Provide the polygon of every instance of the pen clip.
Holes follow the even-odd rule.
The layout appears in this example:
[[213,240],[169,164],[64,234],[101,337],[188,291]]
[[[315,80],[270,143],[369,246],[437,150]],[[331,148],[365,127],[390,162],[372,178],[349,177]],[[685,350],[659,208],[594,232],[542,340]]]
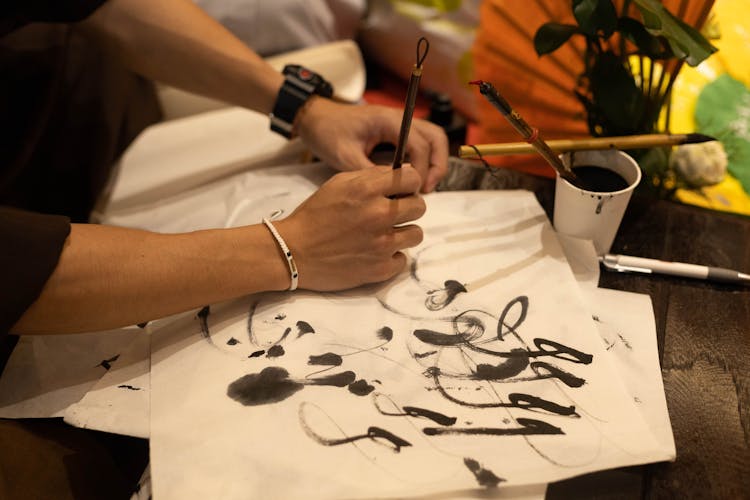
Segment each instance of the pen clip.
[[651,269],[647,268],[631,266],[627,266],[607,261],[606,259],[602,259],[601,262],[606,268],[620,272],[633,272],[650,274],[654,272]]

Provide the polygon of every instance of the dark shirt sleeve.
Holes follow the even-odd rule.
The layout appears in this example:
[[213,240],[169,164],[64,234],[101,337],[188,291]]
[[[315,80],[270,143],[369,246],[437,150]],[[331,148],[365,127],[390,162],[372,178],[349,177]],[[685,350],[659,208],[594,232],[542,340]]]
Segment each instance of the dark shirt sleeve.
[[70,232],[70,222],[66,216],[37,214],[0,205],[0,283],[0,336],[4,336],[38,297],[43,287],[56,266],[66,240]]
[[82,21],[94,12],[100,6],[107,0],[3,0],[3,8],[0,14],[0,37],[20,27],[33,22],[60,23],[70,23]]

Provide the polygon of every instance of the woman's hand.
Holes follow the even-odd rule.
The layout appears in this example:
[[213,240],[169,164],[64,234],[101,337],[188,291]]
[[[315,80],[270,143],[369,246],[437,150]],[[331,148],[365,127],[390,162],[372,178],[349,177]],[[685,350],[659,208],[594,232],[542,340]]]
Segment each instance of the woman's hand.
[[[403,111],[397,109],[375,105],[354,105],[337,103],[328,99],[313,96],[300,113],[295,124],[299,135],[309,146],[314,154],[331,166],[342,171],[363,169],[375,165],[368,157],[375,146],[381,143],[396,144],[399,136]],[[432,191],[447,172],[448,146],[447,137],[441,127],[424,120],[413,119],[406,148],[408,160],[421,176],[421,191],[425,193]]]
[[388,166],[379,166],[335,175],[314,194],[304,202],[287,218],[275,223],[276,228],[286,241],[294,257],[299,273],[299,288],[323,291],[347,289],[363,284],[387,280],[402,270],[407,260],[401,250],[418,245],[424,237],[421,228],[408,223],[422,216],[426,209],[424,201],[417,193],[421,183],[420,174],[408,164],[400,169],[394,170]]

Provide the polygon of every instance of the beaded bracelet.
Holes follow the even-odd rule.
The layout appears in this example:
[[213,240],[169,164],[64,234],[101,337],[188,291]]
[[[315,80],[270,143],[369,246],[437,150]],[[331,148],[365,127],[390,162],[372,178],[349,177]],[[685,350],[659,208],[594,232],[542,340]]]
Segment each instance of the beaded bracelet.
[[296,290],[298,283],[298,271],[292,254],[282,237],[268,218],[263,218],[262,221],[271,232],[282,251],[287,261],[291,279],[291,284],[288,290],[291,291]]

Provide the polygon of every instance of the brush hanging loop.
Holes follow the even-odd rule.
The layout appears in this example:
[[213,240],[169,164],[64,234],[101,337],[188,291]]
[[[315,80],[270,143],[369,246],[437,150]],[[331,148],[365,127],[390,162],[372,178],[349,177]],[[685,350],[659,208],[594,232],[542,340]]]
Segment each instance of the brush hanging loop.
[[[416,51],[416,67],[420,69],[429,51],[429,41],[424,37],[420,37],[417,44]],[[421,50],[424,43],[424,52],[421,54]]]

